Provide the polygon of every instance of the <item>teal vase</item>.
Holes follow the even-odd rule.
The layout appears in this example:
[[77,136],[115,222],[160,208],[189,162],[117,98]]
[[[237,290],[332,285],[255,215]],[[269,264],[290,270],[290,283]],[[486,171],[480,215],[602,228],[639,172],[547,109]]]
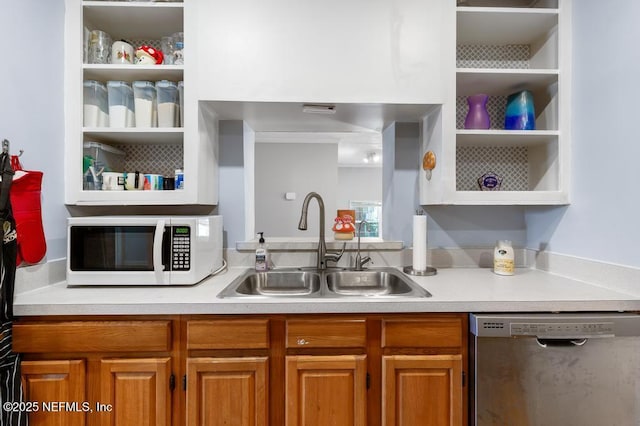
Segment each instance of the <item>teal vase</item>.
[[525,90],[520,92],[514,93],[508,96],[505,117],[505,130],[535,130],[535,114],[533,96],[530,91]]

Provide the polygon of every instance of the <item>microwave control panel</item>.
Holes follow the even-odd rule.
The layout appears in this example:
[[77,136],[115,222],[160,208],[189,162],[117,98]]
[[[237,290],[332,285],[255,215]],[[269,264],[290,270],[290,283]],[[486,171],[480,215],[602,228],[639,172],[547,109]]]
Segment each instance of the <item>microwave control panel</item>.
[[190,227],[186,226],[174,226],[171,231],[172,239],[172,252],[171,269],[175,271],[186,271],[190,270],[190,266],[191,260],[190,256],[191,252],[190,247],[190,234],[191,236]]

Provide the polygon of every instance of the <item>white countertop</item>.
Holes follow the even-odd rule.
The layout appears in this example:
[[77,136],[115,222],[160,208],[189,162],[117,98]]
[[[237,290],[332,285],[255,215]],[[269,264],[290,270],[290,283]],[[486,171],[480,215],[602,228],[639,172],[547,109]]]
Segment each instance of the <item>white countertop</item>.
[[149,287],[67,287],[66,281],[15,295],[14,312],[16,316],[53,315],[100,315],[119,314],[123,315],[152,314],[245,314],[268,313],[304,313],[477,312],[622,311],[640,310],[640,295],[630,294],[533,269],[517,269],[515,276],[499,276],[484,268],[441,268],[435,276],[411,278],[433,295],[428,298],[380,298],[372,297],[308,298],[279,297],[269,298],[218,298],[217,294],[248,268],[232,268],[221,275],[207,279],[193,286]]

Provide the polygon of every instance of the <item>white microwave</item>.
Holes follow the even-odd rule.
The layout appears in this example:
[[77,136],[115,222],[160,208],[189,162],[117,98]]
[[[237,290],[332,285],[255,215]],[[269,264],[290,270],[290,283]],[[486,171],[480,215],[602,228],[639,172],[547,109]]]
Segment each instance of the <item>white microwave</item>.
[[67,252],[67,285],[191,285],[197,283],[210,275],[223,264],[223,239],[222,216],[99,216],[95,217],[73,217],[68,219]]

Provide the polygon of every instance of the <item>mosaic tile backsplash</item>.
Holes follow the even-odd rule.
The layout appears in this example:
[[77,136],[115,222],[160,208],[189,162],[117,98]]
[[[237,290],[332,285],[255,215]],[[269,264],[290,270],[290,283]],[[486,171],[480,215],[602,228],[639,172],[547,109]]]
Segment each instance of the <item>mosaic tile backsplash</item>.
[[477,180],[482,175],[490,171],[495,173],[503,178],[501,186],[501,191],[524,191],[529,190],[528,179],[528,151],[526,147],[481,147],[456,147],[456,191],[475,191],[480,190]]
[[516,69],[526,69],[530,68],[530,55],[531,50],[529,45],[457,45],[456,67],[461,68]]
[[125,172],[138,171],[148,173],[161,174],[165,176],[174,176],[176,169],[183,168],[183,146],[180,144],[173,145],[161,144],[126,144],[121,145],[114,145],[114,147],[125,152]]

